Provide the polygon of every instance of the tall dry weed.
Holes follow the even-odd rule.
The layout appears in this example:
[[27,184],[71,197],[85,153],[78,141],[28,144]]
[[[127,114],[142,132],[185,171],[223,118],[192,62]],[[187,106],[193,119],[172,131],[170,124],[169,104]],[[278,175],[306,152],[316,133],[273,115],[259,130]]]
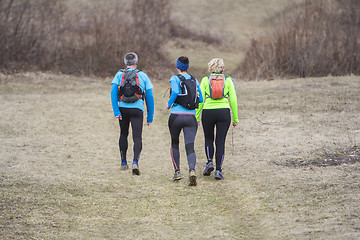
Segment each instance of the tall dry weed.
[[123,56],[130,51],[134,51],[138,53],[140,60],[140,67],[147,67],[150,73],[156,72],[160,66],[166,65],[167,61],[163,55],[161,47],[169,35],[169,14],[170,2],[163,0],[144,1],[146,0],[132,1],[131,7],[120,2],[112,2],[108,4],[97,4],[70,11],[62,1],[58,0],[1,0],[0,5],[0,48],[1,52],[0,63],[0,70],[6,71],[31,70],[35,69],[44,70],[54,70],[69,74],[74,73],[102,75],[113,75],[119,67],[123,67]]
[[26,69],[31,66],[37,68],[47,68],[52,59],[58,49],[59,44],[57,36],[62,24],[62,17],[64,12],[64,8],[60,2],[55,0],[5,0],[0,1],[0,67],[3,69]]
[[321,1],[311,1],[307,0],[301,5],[293,5],[287,8],[287,12],[283,12],[274,26],[272,34],[257,40],[253,39],[244,59],[239,68],[238,71],[242,77],[249,80],[260,79],[271,79],[275,77],[291,76],[302,77],[334,75],[360,74],[360,57],[359,53],[360,35],[360,2],[353,0]]

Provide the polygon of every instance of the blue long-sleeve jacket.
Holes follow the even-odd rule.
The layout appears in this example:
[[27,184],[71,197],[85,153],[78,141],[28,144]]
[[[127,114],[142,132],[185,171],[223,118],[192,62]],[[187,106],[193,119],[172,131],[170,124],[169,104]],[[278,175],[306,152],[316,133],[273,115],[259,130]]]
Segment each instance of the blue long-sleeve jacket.
[[[187,114],[192,114],[196,113],[196,110],[190,110],[180,105],[174,103],[179,93],[180,94],[181,93],[180,82],[181,80],[176,76],[172,76],[170,80],[172,91],[172,93],[168,101],[168,107],[171,107],[171,113],[177,113],[182,114],[180,113]],[[196,79],[197,89],[199,93],[199,103],[201,103],[203,102],[203,98],[200,86],[197,80]],[[183,75],[186,79],[190,79],[192,77],[188,74],[183,74]]]
[[[118,97],[118,87],[121,83],[123,71],[119,71],[115,76],[112,82],[111,95],[111,100],[114,116],[121,116],[121,111],[120,113],[119,107],[128,108],[137,108],[144,111],[144,100],[140,99],[133,103],[126,103],[118,100],[117,95]],[[145,93],[145,99],[147,107],[147,122],[152,123],[154,114],[154,99],[152,90],[153,86],[150,80],[144,72],[140,71],[138,72],[139,82],[139,86]],[[126,69],[132,71],[136,68],[129,68],[131,69]]]

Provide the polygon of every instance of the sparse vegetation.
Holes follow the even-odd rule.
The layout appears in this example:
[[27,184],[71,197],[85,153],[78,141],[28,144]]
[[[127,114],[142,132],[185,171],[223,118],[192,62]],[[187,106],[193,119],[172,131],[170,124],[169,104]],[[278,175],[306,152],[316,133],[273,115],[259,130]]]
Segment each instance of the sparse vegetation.
[[[169,113],[164,107],[167,100],[163,95],[167,86],[158,80],[154,82],[156,104],[154,123],[150,126],[144,126],[143,139],[144,143],[140,161],[141,176],[132,176],[131,172],[120,171],[120,159],[118,147],[119,125],[113,116],[109,100],[110,79],[105,79],[36,73],[23,73],[11,75],[0,75],[0,103],[3,108],[0,119],[0,137],[2,141],[0,156],[0,239],[177,239],[181,238],[206,239],[216,238],[221,239],[359,239],[360,211],[358,201],[360,196],[359,161],[351,162],[344,159],[344,163],[318,168],[330,159],[325,153],[338,157],[349,157],[358,153],[358,149],[349,150],[349,145],[359,143],[360,80],[358,76],[297,79],[285,81],[277,80],[259,83],[255,82],[242,82],[238,85],[240,122],[238,127],[229,129],[224,166],[225,180],[221,182],[202,176],[201,172],[206,162],[203,146],[203,133],[200,125],[195,144],[197,159],[198,187],[192,188],[187,186],[187,166],[185,150],[181,153],[181,167],[185,178],[177,183],[172,182],[173,170],[169,149],[170,141],[167,124]],[[318,159],[319,164],[297,167],[306,159]],[[286,163],[290,158],[290,168],[273,162]],[[132,142],[128,142],[131,157]]]
[[307,0],[301,4],[294,4],[287,7],[274,24],[273,31],[268,34],[264,37],[259,39],[253,39],[244,59],[238,70],[242,77],[250,80],[259,79],[273,79],[279,77],[306,77],[334,75],[344,75],[353,74],[360,75],[360,2],[356,0],[318,1],[311,1]]
[[[185,178],[177,183],[172,182],[173,170],[170,154],[170,139],[167,124],[169,113],[164,107],[168,98],[164,96],[171,74],[153,75],[155,106],[154,124],[143,128],[143,150],[140,161],[141,176],[135,177],[129,172],[120,171],[120,159],[118,147],[119,125],[113,116],[110,101],[110,84],[114,72],[123,64],[122,55],[129,50],[137,51],[141,59],[140,68],[150,73],[162,64],[166,70],[168,56],[174,59],[183,54],[191,58],[191,73],[196,69],[198,78],[206,73],[207,62],[214,57],[224,57],[227,75],[236,67],[250,41],[247,34],[253,28],[258,34],[268,28],[273,12],[280,11],[288,0],[240,0],[177,1],[119,0],[98,1],[94,0],[0,0],[0,73],[0,93],[1,112],[0,117],[0,239],[245,239],[342,239],[347,240],[360,239],[360,165],[359,158],[360,128],[360,77],[352,75],[339,77],[335,76],[254,82],[237,81],[240,126],[229,129],[224,166],[225,180],[220,182],[211,177],[204,177],[201,173],[206,161],[202,126],[198,130],[195,145],[197,160],[198,186],[192,188],[187,186],[187,166],[185,149],[181,153],[181,167]],[[301,11],[291,6],[284,11],[284,18]],[[137,24],[149,42],[138,38],[138,31],[131,28]],[[74,76],[79,73],[85,75],[102,75],[111,77],[85,76]],[[318,1],[307,1],[308,7],[315,6]],[[132,142],[130,135],[128,151],[131,157]],[[333,8],[335,3],[331,0],[325,9]],[[169,13],[162,10],[177,14],[167,21]],[[128,39],[126,33],[130,33],[137,39]],[[344,10],[343,6],[338,8],[338,17]],[[349,26],[339,20],[335,25]],[[75,74],[57,74],[50,71],[56,71]],[[140,16],[138,20],[130,16],[135,13]],[[168,2],[179,8],[174,11]],[[304,6],[301,0],[297,0],[298,6]],[[75,4],[87,3],[78,7],[71,7]],[[223,35],[218,41],[215,33]],[[262,40],[257,40],[256,45],[261,46]],[[352,63],[344,59],[343,65]],[[265,75],[258,71],[258,78]],[[294,76],[298,73],[283,73]],[[215,35],[204,34],[208,31]]]
[[12,72],[28,70],[56,71],[69,74],[77,74],[111,76],[123,65],[123,56],[130,51],[134,51],[138,53],[140,59],[139,66],[154,76],[169,69],[171,65],[164,54],[162,46],[170,37],[195,39],[209,43],[219,43],[217,39],[208,35],[204,36],[170,21],[170,13],[171,3],[165,0],[139,1],[132,1],[130,5],[120,2],[96,3],[69,10],[67,5],[58,0],[21,0],[17,1],[11,0],[0,1],[0,49],[2,53],[0,59],[0,70],[4,72]]
[[41,70],[52,70],[70,74],[75,73],[99,75],[113,75],[122,64],[122,59],[126,52],[133,51],[138,52],[141,59],[141,66],[148,68],[150,72],[156,70],[158,66],[166,65],[165,58],[159,49],[162,43],[167,39],[169,30],[169,2],[164,0],[144,1],[133,1],[130,9],[121,2],[109,4],[96,4],[82,8],[76,8],[69,11],[68,7],[61,1],[55,0],[48,1],[44,0],[21,0],[17,1],[11,0],[0,1],[0,49],[2,53],[0,60],[0,67],[2,71]]
[[295,168],[300,167],[312,167],[310,166],[325,167],[336,166],[349,164],[360,163],[360,147],[356,146],[347,147],[346,149],[341,149],[333,150],[329,152],[327,149],[323,149],[319,150],[319,153],[315,154],[306,158],[296,158],[283,160],[282,162],[274,161],[274,163],[280,166],[295,167]]

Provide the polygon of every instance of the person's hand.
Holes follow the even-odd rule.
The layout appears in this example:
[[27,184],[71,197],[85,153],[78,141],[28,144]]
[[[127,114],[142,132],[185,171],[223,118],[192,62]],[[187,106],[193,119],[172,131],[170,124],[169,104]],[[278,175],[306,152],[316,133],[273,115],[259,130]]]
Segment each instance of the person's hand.
[[153,123],[147,122],[147,126],[151,125]]
[[197,122],[198,126],[200,126],[200,122],[201,121]]
[[168,111],[171,107],[168,106],[168,104],[166,104],[166,108]]
[[235,127],[239,124],[237,122],[233,122],[233,127]]
[[122,116],[120,115],[114,117],[118,119],[121,120],[122,120]]

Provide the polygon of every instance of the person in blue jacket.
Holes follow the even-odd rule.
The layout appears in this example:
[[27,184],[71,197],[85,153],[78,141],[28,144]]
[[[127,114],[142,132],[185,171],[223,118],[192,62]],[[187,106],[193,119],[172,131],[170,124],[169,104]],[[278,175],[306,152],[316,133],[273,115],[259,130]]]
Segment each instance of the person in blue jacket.
[[194,79],[196,82],[196,86],[199,96],[199,102],[203,102],[203,99],[200,87],[198,81],[190,75],[187,71],[189,67],[189,58],[182,56],[177,59],[177,64],[176,64],[178,75],[172,76],[170,80],[171,86],[171,94],[167,105],[167,109],[171,109],[171,113],[168,121],[168,125],[171,136],[171,156],[175,171],[173,179],[175,181],[182,179],[180,168],[179,136],[182,129],[183,131],[186,151],[189,168],[189,186],[196,186],[196,174],[195,170],[196,160],[196,155],[194,149],[194,143],[198,125],[195,115],[196,113],[196,109],[191,110],[177,103],[176,99],[182,94],[183,94],[180,86],[181,78],[190,79]]
[[[127,162],[128,137],[130,124],[131,122],[133,140],[134,144],[133,148],[134,156],[133,154],[132,172],[135,176],[140,174],[139,167],[139,161],[142,148],[142,130],[143,124],[144,98],[147,106],[147,125],[149,125],[153,122],[154,108],[154,99],[152,90],[153,86],[147,74],[137,69],[138,61],[138,56],[133,52],[129,52],[124,56],[124,61],[126,68],[119,71],[115,76],[112,82],[111,99],[114,116],[119,120],[120,130],[119,146],[121,159],[121,170],[126,170],[129,168]],[[137,87],[140,88],[138,94],[139,99],[136,99],[129,102],[127,98],[122,95],[122,87],[128,78],[131,74],[136,79]]]

